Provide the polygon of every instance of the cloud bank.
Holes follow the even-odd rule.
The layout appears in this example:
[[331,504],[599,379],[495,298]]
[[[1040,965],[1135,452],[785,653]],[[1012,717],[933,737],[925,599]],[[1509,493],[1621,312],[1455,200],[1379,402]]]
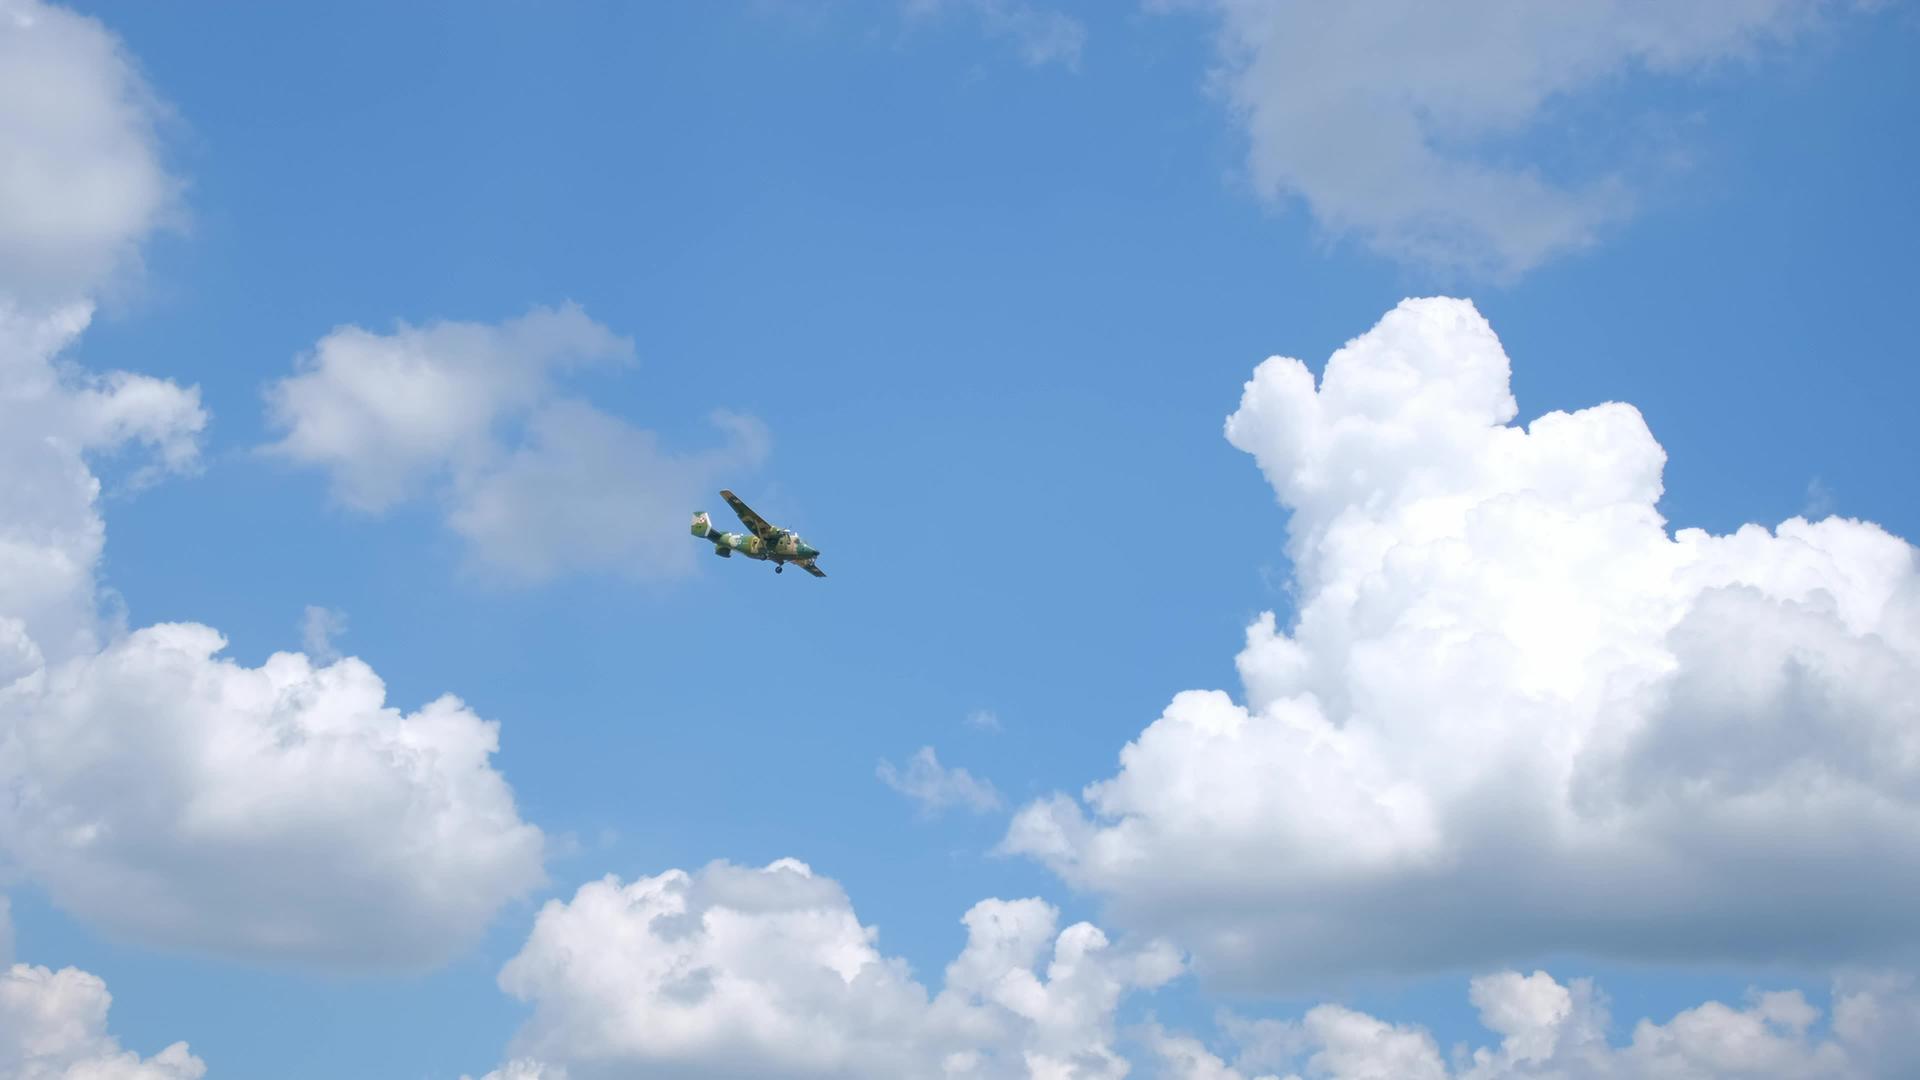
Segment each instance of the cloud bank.
[[1483,0],[1435,5],[1417,0],[1331,5],[1302,0],[1168,0],[1166,7],[1202,6],[1219,18],[1220,86],[1248,135],[1248,168],[1258,192],[1274,200],[1301,199],[1327,233],[1351,237],[1389,257],[1450,270],[1510,277],[1589,244],[1632,210],[1633,196],[1615,161],[1589,176],[1562,176],[1525,157],[1512,141],[1541,130],[1557,105],[1633,72],[1687,76],[1754,53],[1767,43],[1788,40],[1837,3],[1832,0],[1749,0],[1712,4],[1672,4],[1634,0],[1581,0],[1545,5]]
[[1589,980],[1558,981],[1545,972],[1499,971],[1471,980],[1468,996],[1493,1044],[1442,1048],[1428,1030],[1325,1002],[1285,1020],[1221,1013],[1214,1043],[1154,1022],[1120,1023],[1121,1010],[1180,974],[1182,961],[1168,944],[1117,945],[1089,922],[1058,929],[1058,911],[1040,900],[983,900],[966,913],[967,941],[936,995],[876,948],[877,931],[860,923],[840,886],[785,858],[757,870],[718,862],[693,873],[676,870],[626,884],[611,876],[545,905],[524,948],[501,972],[500,985],[534,1011],[509,1048],[512,1059],[485,1080],[589,1080],[658,1077],[944,1077],[971,1080],[1113,1080],[1142,1073],[1172,1080],[1830,1080],[1897,1080],[1920,1061],[1920,994],[1908,976],[1854,973],[1836,978],[1826,1014],[1797,991],[1749,991],[1741,1005],[1706,1002],[1667,1019],[1616,1028],[1605,995]]
[[687,454],[662,451],[655,435],[558,390],[558,376],[585,366],[632,363],[631,345],[569,303],[496,324],[438,321],[417,328],[403,323],[386,335],[347,325],[326,334],[292,374],[266,390],[270,421],[285,433],[268,451],[285,459],[326,471],[336,499],[357,511],[378,512],[410,499],[430,497],[443,507],[446,524],[466,541],[476,565],[510,579],[536,581],[573,571],[605,571],[635,578],[670,576],[692,566],[694,548],[685,542],[683,517],[695,498],[766,458],[769,441],[764,427],[752,418],[718,411],[711,419],[724,438],[716,449]]
[[1122,753],[1115,777],[1024,807],[1003,842],[1103,897],[1122,926],[1177,940],[1220,985],[1275,989],[1328,976],[1514,962],[1556,951],[1649,961],[1890,962],[1920,937],[1920,848],[1920,589],[1914,548],[1872,524],[1844,519],[1670,534],[1657,508],[1664,454],[1633,407],[1615,402],[1514,427],[1508,360],[1487,322],[1464,300],[1409,300],[1331,358],[1319,383],[1299,360],[1274,357],[1257,368],[1226,433],[1254,457],[1286,507],[1298,615],[1284,631],[1270,612],[1250,627],[1238,662],[1245,702],[1218,691],[1185,691]]
[[1587,979],[1561,984],[1541,970],[1527,976],[1507,971],[1473,979],[1468,993],[1483,1026],[1501,1038],[1497,1046],[1457,1047],[1445,1055],[1430,1032],[1416,1025],[1395,1024],[1336,1004],[1317,1005],[1296,1021],[1228,1019],[1226,1025],[1239,1052],[1232,1064],[1192,1037],[1151,1028],[1146,1039],[1169,1080],[1277,1080],[1282,1073],[1296,1080],[1786,1080],[1890,1080],[1911,1075],[1920,1023],[1920,998],[1907,980],[1853,977],[1835,982],[1830,1022],[1797,991],[1750,993],[1743,1007],[1710,1002],[1682,1011],[1664,1024],[1641,1019],[1622,1046],[1609,1043],[1611,1020],[1604,995]]

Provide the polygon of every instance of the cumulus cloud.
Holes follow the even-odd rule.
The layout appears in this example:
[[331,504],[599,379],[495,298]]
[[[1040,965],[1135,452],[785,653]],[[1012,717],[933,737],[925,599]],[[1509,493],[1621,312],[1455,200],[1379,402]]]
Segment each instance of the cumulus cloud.
[[1296,1021],[1247,1021],[1229,1017],[1227,1025],[1240,1052],[1232,1065],[1194,1038],[1153,1028],[1147,1040],[1167,1076],[1176,1080],[1274,1080],[1281,1074],[1308,1080],[1786,1080],[1890,1080],[1911,1075],[1920,1061],[1911,1032],[1920,1015],[1920,998],[1907,980],[1849,978],[1835,982],[1830,1024],[1820,1026],[1821,1012],[1796,991],[1750,993],[1743,1007],[1711,1002],[1680,1012],[1664,1024],[1642,1019],[1623,1046],[1609,1043],[1611,1020],[1605,997],[1587,979],[1561,984],[1543,971],[1525,976],[1510,970],[1472,980],[1470,994],[1484,1028],[1500,1037],[1498,1045],[1456,1049],[1445,1057],[1431,1034],[1419,1025],[1392,1023],[1336,1004],[1318,1005]]
[[5,167],[0,169],[0,293],[37,306],[69,302],[89,295],[138,262],[140,240],[174,210],[179,186],[160,163],[155,125],[160,112],[156,100],[116,38],[96,20],[33,0],[0,0],[0,147],[5,147]]
[[148,1059],[122,1047],[106,1028],[111,998],[101,978],[73,968],[57,971],[16,963],[0,973],[0,1074],[14,1080],[201,1080],[207,1069],[184,1042],[176,1042]]
[[1912,948],[1920,923],[1908,899],[1920,888],[1920,654],[1920,581],[1913,547],[1870,523],[1843,519],[1669,534],[1657,509],[1665,455],[1634,408],[1616,402],[1515,427],[1507,357],[1486,321],[1464,300],[1409,300],[1331,358],[1319,383],[1301,361],[1275,357],[1259,366],[1226,433],[1255,458],[1286,508],[1298,614],[1284,631],[1270,612],[1250,627],[1238,662],[1245,702],[1216,691],[1185,691],[1122,753],[1115,777],[1023,808],[1003,842],[1106,898],[1121,924],[1170,937],[1194,951],[1199,971],[1228,985],[1275,986],[1334,973],[1427,970],[1565,951],[1650,960],[1876,961]]
[[693,560],[681,522],[687,507],[729,472],[756,465],[767,454],[767,433],[754,419],[722,412],[712,418],[724,441],[717,449],[692,453],[663,451],[655,435],[559,391],[556,377],[584,366],[631,363],[632,346],[570,303],[496,324],[440,321],[383,335],[352,326],[335,329],[266,393],[271,421],[285,433],[268,451],[287,460],[327,471],[335,498],[358,511],[379,512],[411,498],[430,496],[443,504],[448,525],[468,542],[478,564],[513,577],[536,580],[573,570],[608,570],[641,578],[684,570]]
[[929,746],[920,749],[902,770],[884,759],[877,768],[878,778],[889,787],[917,802],[924,812],[933,813],[952,807],[961,807],[976,813],[990,812],[1001,805],[1001,796],[990,782],[975,778],[963,768],[948,768],[940,764],[933,748]]
[[1077,70],[1086,37],[1086,28],[1082,22],[1060,11],[1015,0],[907,0],[905,9],[910,19],[925,20],[950,12],[971,19],[986,35],[1011,42],[1028,65],[1037,67],[1057,62],[1070,70]]
[[357,659],[318,666],[301,654],[279,654],[253,669],[219,657],[226,641],[211,627],[172,623],[128,633],[99,601],[96,575],[105,535],[90,457],[144,444],[159,469],[191,468],[206,418],[196,391],[142,375],[89,375],[58,356],[87,324],[84,305],[39,316],[0,308],[0,529],[0,849],[64,908],[114,933],[158,945],[196,948],[250,959],[347,967],[415,968],[438,963],[475,938],[495,911],[542,880],[540,832],[517,818],[509,788],[490,764],[498,729],[449,696],[406,715],[386,703],[381,679]]
[[1693,74],[1796,35],[1835,0],[1751,0],[1714,4],[1672,4],[1631,0],[1585,0],[1547,5],[1483,0],[1435,5],[1418,0],[1330,5],[1301,0],[1166,0],[1167,7],[1201,6],[1218,13],[1221,59],[1220,84],[1248,135],[1250,176],[1260,193],[1277,200],[1300,198],[1328,233],[1355,237],[1373,250],[1411,262],[1499,275],[1520,273],[1558,254],[1583,248],[1633,207],[1628,182],[1617,172],[1561,177],[1513,152],[1513,139],[1535,133],[1557,104],[1633,72],[1670,76]]
[[1058,911],[1039,900],[984,900],[965,914],[968,940],[936,996],[914,980],[903,961],[879,953],[874,929],[861,925],[840,886],[788,858],[755,870],[717,862],[693,874],[677,870],[626,884],[612,877],[583,886],[571,901],[549,901],[525,945],[500,974],[501,987],[533,1006],[533,1015],[512,1045],[522,1070],[541,1062],[564,1067],[572,1077],[897,1077],[901,1076],[1119,1078],[1129,1067],[1114,1049],[1114,1011],[1126,991],[1161,985],[1180,972],[1179,957],[1163,945],[1123,948],[1087,922],[1057,929]]
[[477,937],[502,903],[541,882],[541,834],[518,819],[507,783],[490,765],[498,730],[449,695],[407,715],[386,703],[382,681],[358,659],[317,667],[301,653],[278,653],[257,669],[219,658],[225,640],[205,626],[172,624],[144,628],[110,644],[100,654],[59,665],[0,692],[0,826],[9,852],[60,905],[96,925],[138,940],[240,956],[350,968],[420,968],[437,964]]

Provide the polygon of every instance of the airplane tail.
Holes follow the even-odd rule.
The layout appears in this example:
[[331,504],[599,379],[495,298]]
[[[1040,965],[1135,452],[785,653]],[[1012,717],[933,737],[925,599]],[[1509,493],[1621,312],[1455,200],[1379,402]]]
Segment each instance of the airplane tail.
[[710,519],[706,512],[697,512],[692,516],[691,532],[695,537],[707,538],[712,531]]

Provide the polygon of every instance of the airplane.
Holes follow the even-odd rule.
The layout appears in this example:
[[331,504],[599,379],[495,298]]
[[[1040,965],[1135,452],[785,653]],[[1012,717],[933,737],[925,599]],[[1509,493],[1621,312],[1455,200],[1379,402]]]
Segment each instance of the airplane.
[[720,494],[750,531],[746,533],[721,532],[713,528],[707,513],[699,512],[692,515],[692,535],[712,541],[716,556],[731,557],[736,551],[752,559],[774,562],[776,574],[782,572],[786,563],[791,562],[817,577],[828,576],[814,564],[820,551],[808,545],[793,531],[775,527],[761,517],[730,491],[722,490]]

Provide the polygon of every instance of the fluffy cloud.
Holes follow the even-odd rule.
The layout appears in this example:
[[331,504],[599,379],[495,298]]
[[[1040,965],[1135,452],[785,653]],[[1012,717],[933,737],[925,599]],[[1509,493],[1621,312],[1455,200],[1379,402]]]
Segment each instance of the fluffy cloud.
[[523,1071],[537,1061],[563,1065],[574,1078],[659,1076],[1046,1077],[1093,1079],[1125,1076],[1128,1064],[1113,1050],[1113,1012],[1128,989],[1157,986],[1179,973],[1179,959],[1166,947],[1118,948],[1090,923],[1057,929],[1057,911],[1039,900],[985,900],[966,913],[967,945],[946,971],[945,988],[932,998],[901,962],[877,951],[875,930],[861,925],[841,887],[791,859],[756,870],[717,863],[693,874],[676,870],[625,885],[612,877],[583,886],[570,902],[552,901],[541,911],[527,944],[500,974],[503,989],[534,1005],[534,1015],[513,1043]]
[[429,493],[444,504],[448,525],[468,541],[478,564],[517,578],[540,579],[571,570],[609,570],[640,578],[683,570],[693,561],[681,524],[687,506],[729,472],[757,464],[768,451],[765,430],[751,418],[717,412],[712,420],[726,438],[718,449],[689,454],[663,452],[655,435],[557,391],[556,376],[585,365],[632,362],[632,347],[572,304],[496,324],[437,322],[419,328],[402,324],[390,335],[345,326],[326,335],[293,374],[268,387],[270,419],[286,433],[269,451],[291,461],[327,470],[336,499],[371,513]]
[[1920,643],[1920,581],[1913,547],[1871,524],[1843,519],[1669,534],[1656,508],[1665,456],[1632,406],[1612,403],[1515,427],[1507,358],[1489,326],[1466,301],[1410,300],[1332,357],[1319,384],[1300,361],[1276,357],[1260,365],[1226,431],[1255,458],[1291,514],[1287,536],[1299,607],[1284,633],[1270,613],[1251,626],[1239,661],[1245,704],[1218,692],[1186,691],[1123,752],[1117,776],[1022,809],[1004,842],[1104,896],[1119,921],[1194,949],[1200,971],[1227,984],[1270,986],[1336,972],[1407,970],[1512,960],[1556,949],[1653,960],[1880,960],[1920,936],[1912,898],[1920,884]]
[[70,301],[87,295],[138,261],[138,243],[174,206],[178,186],[159,162],[155,125],[158,105],[116,39],[95,20],[32,0],[0,0],[0,147],[5,147],[5,167],[0,169],[0,293],[38,305]]
[[1505,275],[1591,243],[1603,226],[1629,212],[1631,199],[1619,176],[1561,179],[1492,148],[1531,131],[1556,102],[1636,69],[1666,76],[1694,72],[1799,31],[1833,0],[1750,0],[1713,4],[1672,4],[1634,0],[1584,0],[1546,5],[1483,0],[1438,5],[1417,0],[1331,5],[1302,0],[1164,0],[1165,6],[1204,6],[1218,12],[1223,88],[1249,136],[1249,168],[1257,189],[1275,199],[1299,197],[1328,232],[1356,237],[1374,250],[1416,262]]
[[1241,1052],[1232,1065],[1191,1037],[1152,1030],[1148,1042],[1169,1077],[1179,1080],[1274,1080],[1280,1074],[1312,1080],[1817,1080],[1890,1080],[1911,1075],[1920,1061],[1911,1033],[1920,1019],[1920,998],[1907,981],[1844,979],[1834,985],[1831,1022],[1821,1031],[1821,1013],[1797,991],[1752,993],[1743,1008],[1712,1001],[1680,1013],[1664,1024],[1641,1019],[1624,1046],[1607,1041],[1611,1022],[1605,999],[1586,979],[1563,985],[1542,971],[1525,976],[1509,971],[1472,980],[1470,997],[1485,1028],[1501,1037],[1498,1046],[1456,1049],[1445,1058],[1431,1034],[1416,1025],[1395,1024],[1337,1005],[1318,1005],[1297,1021],[1227,1021]]
[[357,659],[317,667],[301,654],[280,654],[251,669],[218,657],[225,640],[204,625],[162,625],[127,633],[98,603],[96,573],[105,535],[89,458],[135,443],[147,446],[159,469],[191,468],[205,416],[195,391],[141,375],[90,376],[56,357],[88,321],[84,306],[42,317],[0,310],[0,531],[0,848],[59,904],[96,925],[142,941],[265,960],[356,967],[421,967],[439,962],[473,939],[501,905],[541,881],[541,833],[518,819],[508,786],[490,764],[498,730],[449,696],[406,715],[386,704],[380,679]]
[[15,964],[0,972],[0,1074],[14,1080],[200,1080],[207,1070],[182,1041],[173,1044],[148,1059],[122,1048],[107,1030],[107,1016],[111,1000],[102,979],[71,967],[56,972],[43,967]]
[[903,770],[884,760],[877,767],[877,775],[887,786],[919,803],[923,811],[933,813],[956,806],[978,813],[985,813],[1001,807],[1001,796],[991,783],[974,777],[963,768],[946,768],[939,763],[931,746],[919,750]]
[[476,937],[501,905],[541,881],[541,834],[517,818],[510,789],[489,763],[498,731],[449,695],[407,715],[385,703],[383,683],[364,663],[350,658],[318,669],[301,653],[278,653],[257,669],[218,658],[225,641],[204,625],[162,625],[139,630],[92,656],[59,665],[0,692],[0,834],[14,859],[64,907],[94,924],[140,940],[236,955],[354,968],[411,968],[435,965]]

